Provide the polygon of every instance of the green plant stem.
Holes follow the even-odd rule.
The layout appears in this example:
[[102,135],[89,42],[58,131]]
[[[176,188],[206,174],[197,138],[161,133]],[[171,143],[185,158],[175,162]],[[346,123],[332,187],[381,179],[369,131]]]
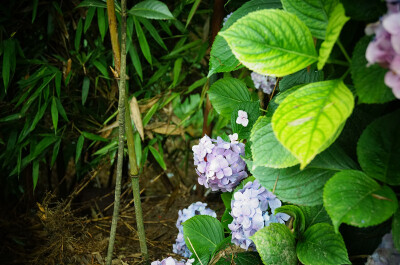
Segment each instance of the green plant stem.
[[126,129],[128,152],[130,169],[129,174],[131,177],[132,189],[133,195],[138,234],[141,252],[144,259],[148,264],[148,254],[146,242],[145,232],[143,218],[140,196],[139,179],[139,171],[137,163],[135,149],[133,133],[128,103],[126,100],[125,104],[126,108],[125,120]]
[[[117,165],[117,172],[115,190],[114,208],[113,213],[112,222],[110,232],[110,236],[106,260],[106,265],[111,265],[112,263],[113,250],[115,241],[118,218],[119,212],[121,189],[121,184],[123,165],[124,146],[125,126],[125,105],[126,69],[126,0],[121,0],[122,12],[121,39],[121,50],[122,50],[119,87],[119,102],[118,106],[119,116],[118,120],[119,124],[118,156]],[[109,17],[109,21],[113,19]],[[109,6],[106,7],[109,9]],[[115,13],[114,18],[115,20]]]
[[347,61],[351,64],[351,59],[348,54],[344,47],[338,38],[337,43],[337,44],[345,57]]

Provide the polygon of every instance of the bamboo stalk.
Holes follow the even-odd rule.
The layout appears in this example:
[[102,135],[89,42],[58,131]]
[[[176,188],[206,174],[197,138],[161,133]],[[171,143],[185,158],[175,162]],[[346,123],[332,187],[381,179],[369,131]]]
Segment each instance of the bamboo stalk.
[[[106,265],[111,265],[115,240],[118,219],[120,202],[121,184],[123,165],[124,146],[125,126],[125,100],[126,92],[125,94],[126,82],[126,0],[121,0],[121,6],[122,10],[121,41],[122,58],[116,57],[115,64],[116,66],[119,59],[121,61],[119,87],[119,103],[118,105],[119,117],[118,121],[119,125],[118,156],[117,165],[117,170],[114,205],[112,222],[110,232],[110,236],[106,260]],[[114,52],[114,46],[115,40],[118,41],[118,37],[116,27],[114,4],[113,0],[107,0],[107,7],[109,16],[111,39]],[[114,28],[116,33],[112,34],[113,28]],[[114,23],[110,22],[114,20]],[[119,53],[119,46],[118,51]]]
[[[143,257],[148,264],[148,254],[144,227],[142,210],[140,198],[139,179],[139,169],[137,163],[134,143],[133,132],[130,115],[128,99],[128,93],[126,90],[126,0],[121,1],[122,16],[121,35],[121,52],[119,48],[117,25],[113,0],[107,0],[108,17],[110,28],[110,33],[113,52],[116,71],[116,78],[120,77],[119,89],[120,99],[122,94],[124,95],[124,113],[119,110],[119,124],[122,118],[125,121],[124,128],[126,132],[130,169],[129,173],[131,177],[136,219],[137,221],[137,229],[141,251]],[[118,198],[118,205],[115,199],[114,208],[113,220],[110,235],[109,247],[107,257],[107,265],[111,264],[113,248],[118,218],[119,202],[119,195]],[[114,237],[110,236],[114,228]],[[116,185],[116,198],[117,196],[117,183]],[[116,220],[114,223],[114,217],[116,213]],[[121,183],[119,183],[119,194],[120,192],[120,187]],[[120,107],[121,100],[119,104]]]
[[145,232],[143,218],[140,196],[139,177],[139,170],[137,164],[134,142],[133,132],[130,115],[130,111],[128,105],[128,101],[125,102],[127,110],[125,116],[126,120],[125,125],[126,123],[126,130],[128,150],[129,161],[130,169],[129,173],[131,177],[132,189],[134,201],[135,212],[137,225],[137,229],[139,240],[141,252],[144,259],[147,264],[148,262],[148,253],[147,249]]
[[111,41],[114,58],[114,62],[116,71],[119,75],[121,72],[121,55],[119,42],[118,38],[117,23],[116,19],[115,12],[114,0],[107,0],[107,10],[109,26],[110,34]]

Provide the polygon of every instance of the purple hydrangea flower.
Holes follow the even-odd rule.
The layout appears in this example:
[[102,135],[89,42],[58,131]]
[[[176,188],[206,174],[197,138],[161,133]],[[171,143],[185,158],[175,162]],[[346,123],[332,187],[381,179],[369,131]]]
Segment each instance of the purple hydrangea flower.
[[194,154],[194,164],[197,166],[196,171],[199,177],[198,180],[199,184],[203,185],[207,188],[210,188],[214,191],[221,190],[222,192],[231,191],[239,184],[241,180],[247,177],[247,174],[245,170],[246,165],[244,161],[241,157],[245,154],[244,144],[237,141],[237,135],[230,135],[231,143],[224,141],[220,136],[216,140],[212,139],[205,135],[200,141],[199,145],[195,145],[192,149]]
[[187,262],[183,261],[178,261],[175,259],[171,257],[167,257],[169,258],[166,258],[161,261],[154,261],[150,264],[153,265],[192,265],[192,264],[194,261],[194,259],[188,259]]
[[238,113],[238,118],[237,116],[236,122],[237,124],[241,124],[242,126],[247,127],[249,120],[248,121],[248,116],[247,112],[243,111],[244,110],[239,110]]
[[178,213],[179,215],[176,224],[177,229],[178,228],[179,232],[176,239],[176,243],[173,246],[173,252],[182,256],[189,258],[192,254],[186,245],[184,240],[183,229],[182,223],[194,216],[199,215],[208,215],[216,218],[216,212],[206,207],[207,203],[197,202],[192,204],[187,208],[179,211]]
[[383,67],[389,69],[385,76],[385,84],[392,89],[392,91],[396,98],[400,99],[400,1],[387,1],[388,13],[380,19],[380,21],[376,23],[368,25],[365,31],[369,35],[375,34],[375,39],[368,45],[366,52],[366,57],[369,65],[377,63]]
[[273,222],[285,223],[291,216],[281,213],[274,215],[269,213],[268,209],[272,207],[274,212],[276,206],[281,205],[281,202],[270,192],[260,185],[256,179],[255,181],[246,183],[244,187],[238,191],[234,193],[231,203],[231,209],[232,207],[231,215],[233,218],[233,222],[227,226],[232,232],[232,243],[237,245],[246,250],[250,247],[255,248],[254,243],[248,238],[255,234],[255,232],[259,230]]
[[256,89],[262,89],[262,91],[266,94],[271,94],[275,86],[277,80],[275,76],[271,75],[271,76],[259,74],[255,72],[251,72],[251,77],[255,86]]

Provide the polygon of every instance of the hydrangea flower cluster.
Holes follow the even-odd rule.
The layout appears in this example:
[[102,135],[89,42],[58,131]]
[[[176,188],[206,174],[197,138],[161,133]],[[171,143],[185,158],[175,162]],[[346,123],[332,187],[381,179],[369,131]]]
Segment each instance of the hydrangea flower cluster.
[[178,261],[175,259],[171,257],[167,257],[169,258],[166,258],[161,261],[157,260],[152,262],[151,265],[192,265],[195,259],[190,259],[186,261],[188,262],[182,261]]
[[271,75],[271,76],[259,74],[255,72],[251,72],[251,77],[255,86],[256,89],[262,89],[262,91],[266,94],[271,94],[276,84],[277,79],[275,76]]
[[241,180],[247,177],[247,173],[245,170],[246,165],[244,161],[240,156],[245,154],[244,144],[237,141],[237,134],[229,136],[231,143],[224,141],[220,136],[216,140],[212,139],[206,135],[200,140],[199,144],[192,147],[194,155],[194,165],[197,166],[196,171],[199,177],[198,180],[199,184],[203,185],[207,188],[210,188],[214,191],[220,190],[223,192],[229,191],[230,192],[239,184]]
[[176,242],[173,246],[173,252],[182,256],[189,258],[192,254],[186,245],[184,240],[183,229],[182,223],[194,216],[199,215],[208,215],[216,218],[216,212],[206,207],[207,203],[197,202],[192,204],[187,208],[179,211],[178,213],[179,215],[176,224],[177,229],[178,228],[179,232],[176,239]]
[[368,61],[369,65],[377,63],[383,67],[391,70],[386,73],[384,80],[386,85],[392,89],[392,91],[396,98],[400,99],[400,1],[388,1],[387,0],[388,13],[380,19],[380,21],[376,23],[368,25],[365,31],[367,35],[375,34],[375,38],[369,45],[366,51],[366,58]]
[[[273,214],[276,208],[279,208],[282,204],[280,200],[271,192],[262,187],[256,179],[255,181],[246,183],[244,187],[238,191],[234,193],[231,203],[233,222],[227,226],[232,232],[232,243],[237,245],[246,250],[250,247],[255,248],[254,243],[248,238],[255,234],[255,232],[272,223],[280,223],[284,224],[291,217],[284,213]],[[272,214],[270,214],[268,210],[269,208]]]

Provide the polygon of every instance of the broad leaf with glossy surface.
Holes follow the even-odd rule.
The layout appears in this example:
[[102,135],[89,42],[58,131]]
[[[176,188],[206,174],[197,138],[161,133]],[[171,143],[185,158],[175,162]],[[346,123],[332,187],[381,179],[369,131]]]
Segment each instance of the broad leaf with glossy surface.
[[252,143],[251,148],[253,156],[254,161],[254,165],[258,166],[262,166],[274,168],[285,168],[293,166],[299,163],[299,161],[277,140],[273,131],[271,123],[270,124],[271,119],[263,116],[259,118],[253,128],[251,133],[250,140]]
[[357,154],[359,162],[363,170],[371,177],[391,185],[400,185],[400,110],[397,111],[382,117],[374,121],[365,129],[360,138],[357,145]]
[[325,39],[326,31],[328,24],[329,18],[331,13],[335,7],[339,2],[338,0],[301,0],[303,1],[295,0],[282,0],[282,4],[285,10],[294,14],[300,18],[307,26],[310,30],[313,36],[319,39]]
[[349,18],[345,16],[345,11],[342,4],[338,4],[333,11],[330,18],[326,31],[325,41],[322,42],[319,52],[318,65],[318,69],[321,70],[325,64],[328,59],[335,44],[339,37],[341,31],[344,25],[349,19]]
[[347,264],[351,264],[348,258],[347,250],[342,237],[340,234],[336,234],[333,227],[329,224],[323,223],[318,223],[307,229],[303,236],[299,241],[296,247],[297,256],[303,264],[316,265],[326,265]]
[[284,11],[278,10],[262,10],[251,13],[240,19],[228,29],[218,34],[224,37],[236,58],[248,68],[258,73],[268,75],[284,76],[298,71],[306,67],[316,61],[317,57],[312,37],[310,32],[306,25],[294,15]]
[[332,137],[334,137],[352,112],[354,105],[354,99],[352,93],[344,84],[341,80],[329,80],[331,81],[316,82],[302,87],[291,94],[279,105],[272,118],[272,126],[278,140],[300,161],[302,169],[320,152],[327,148],[332,142]]
[[[208,77],[215,73],[222,72],[227,72],[239,69],[243,67],[243,66],[236,58],[232,52],[225,39],[221,36],[217,35],[215,39],[210,53],[209,72]],[[282,6],[279,0],[253,0],[244,4],[233,13],[228,19],[223,26],[222,31],[226,30],[228,28],[235,22],[242,17],[252,12],[263,9],[280,8]]]
[[231,118],[231,114],[238,104],[251,101],[250,95],[246,86],[244,82],[240,80],[230,77],[219,80],[213,84],[208,92],[209,98],[213,106],[218,113],[223,116],[227,118]]
[[325,208],[331,218],[336,231],[337,231],[341,223],[345,223],[351,225],[359,227],[364,227],[376,225],[390,218],[396,210],[398,206],[398,202],[395,193],[387,186],[381,186],[374,180],[361,171],[351,170],[345,170],[336,174],[327,182],[324,188],[323,198]]
[[162,2],[154,0],[148,0],[137,3],[133,8],[131,8],[128,12],[129,14],[150,19],[174,19],[173,15],[172,15],[167,6],[167,5]]
[[358,98],[359,103],[384,103],[395,99],[391,89],[385,85],[384,80],[385,75],[388,70],[383,68],[377,64],[369,65],[365,55],[367,47],[371,40],[371,37],[365,36],[357,43],[354,49],[352,57],[351,70],[351,74],[354,84]]
[[224,238],[224,230],[222,225],[216,218],[209,216],[199,215],[191,218],[183,223],[183,230],[184,234],[185,242],[189,249],[193,254],[195,249],[197,253],[200,256],[202,251],[211,253],[219,244]]

